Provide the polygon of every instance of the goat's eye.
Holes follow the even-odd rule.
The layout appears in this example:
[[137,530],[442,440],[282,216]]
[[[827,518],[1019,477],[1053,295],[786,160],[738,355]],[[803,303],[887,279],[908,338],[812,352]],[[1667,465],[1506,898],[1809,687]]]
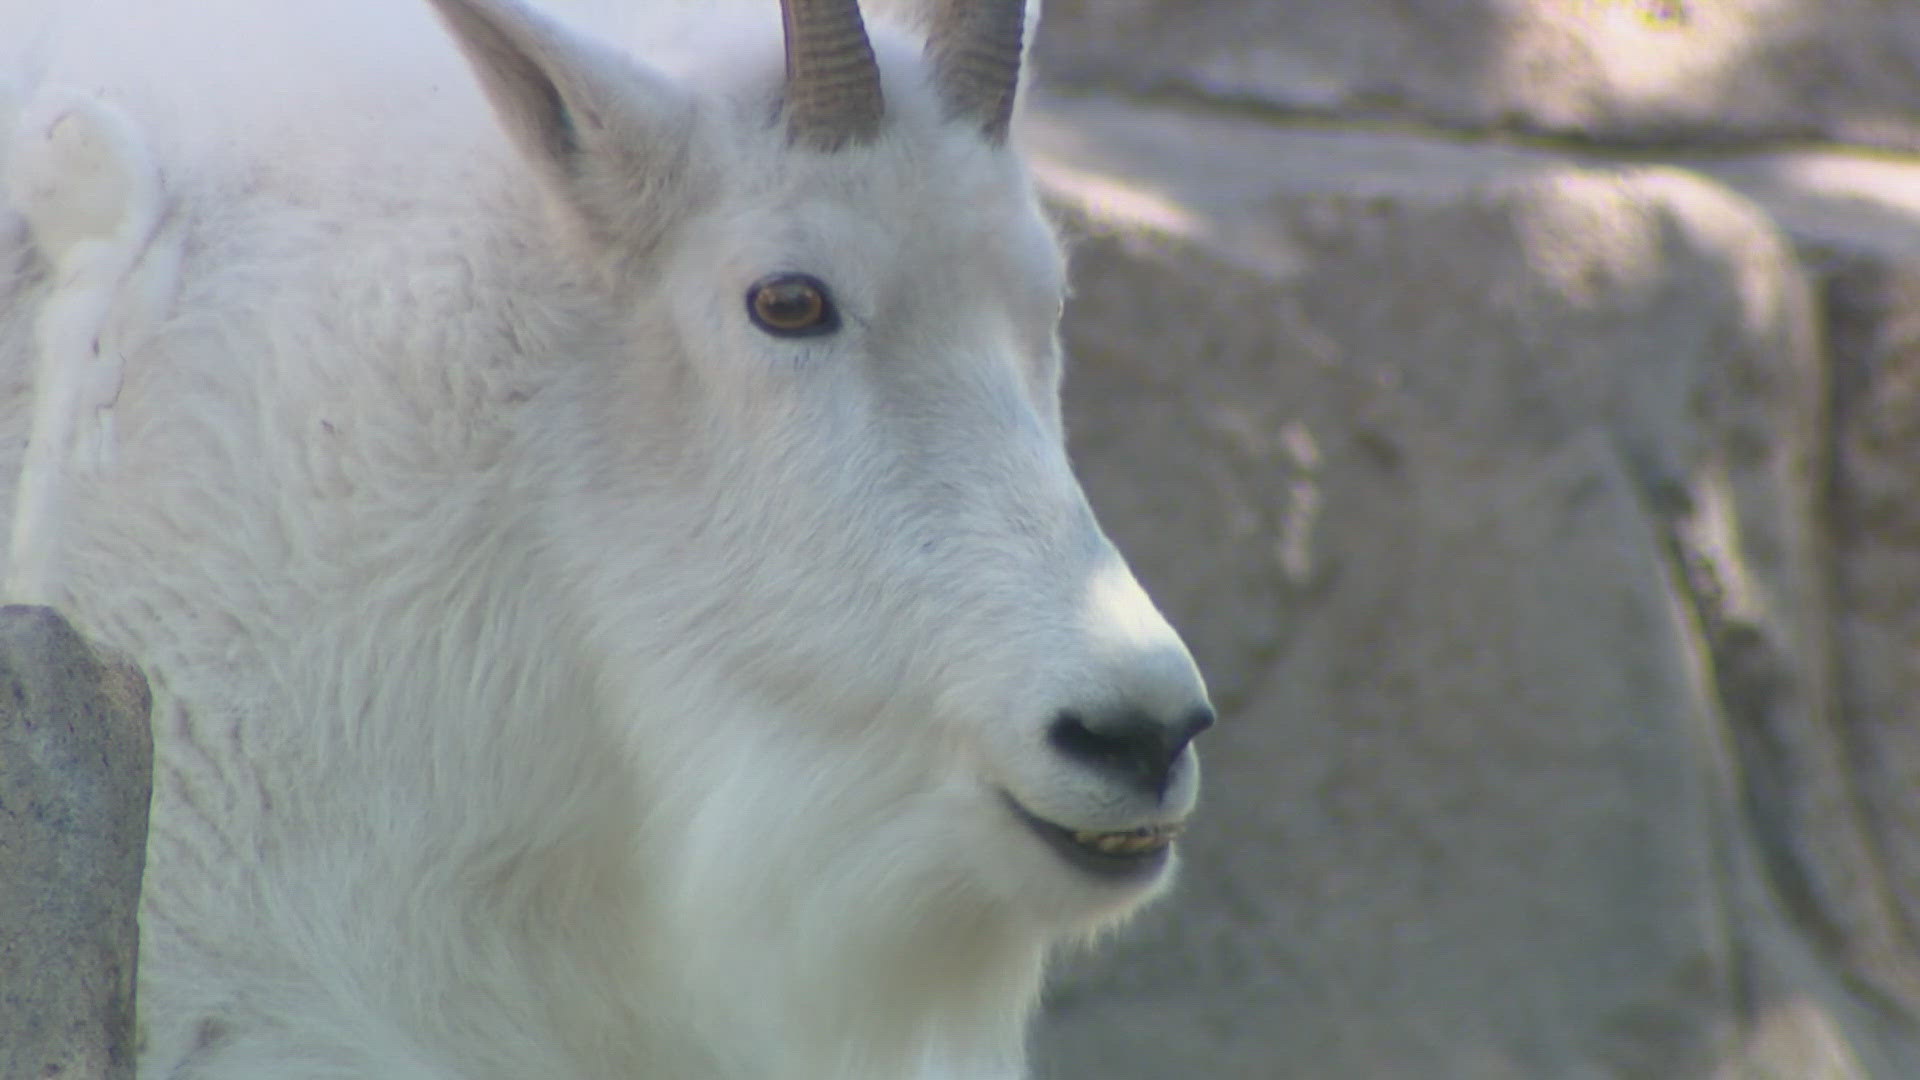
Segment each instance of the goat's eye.
[[748,313],[756,326],[773,335],[785,337],[811,336],[830,333],[839,328],[839,317],[824,284],[808,274],[785,273],[762,278],[750,288],[746,297]]

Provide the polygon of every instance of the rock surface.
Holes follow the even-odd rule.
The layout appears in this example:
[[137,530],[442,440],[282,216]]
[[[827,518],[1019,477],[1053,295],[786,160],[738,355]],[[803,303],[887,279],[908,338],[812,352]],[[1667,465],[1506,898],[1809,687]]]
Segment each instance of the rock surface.
[[1906,148],[1920,143],[1920,6],[1876,0],[1349,0],[1336,4],[1310,0],[1048,0],[1037,56],[1056,82],[1176,93],[1215,101],[1321,114],[1414,117],[1451,126],[1547,131],[1625,142],[1731,141],[1814,136]]
[[49,1080],[125,1080],[133,1076],[134,984],[138,936],[135,920],[144,856],[152,761],[146,683],[134,667],[97,653],[49,608],[10,606],[0,610],[0,1076]]
[[[1024,132],[1075,244],[1067,415],[1078,467],[1104,522],[1198,652],[1226,713],[1207,750],[1208,789],[1181,892],[1107,952],[1068,967],[1049,1000],[1038,1077],[1170,1077],[1908,1077],[1920,1075],[1915,959],[1899,859],[1890,859],[1857,742],[1840,717],[1855,659],[1833,641],[1852,579],[1835,575],[1829,498],[1834,439],[1824,285],[1777,223],[1787,209],[1841,237],[1862,220],[1809,212],[1819,193],[1756,160],[1726,171],[1764,198],[1759,205],[1691,171],[1618,165],[1559,152],[1055,99]],[[1911,465],[1887,469],[1887,506],[1920,483]],[[1878,787],[1902,808],[1917,786],[1890,775]]]
[[1831,514],[1834,530],[1836,591],[1840,602],[1834,642],[1842,679],[1837,718],[1852,735],[1858,788],[1873,841],[1889,866],[1890,892],[1906,928],[1920,926],[1920,728],[1920,493],[1915,490],[1920,471],[1920,248],[1904,262],[1829,252],[1823,274],[1834,360],[1835,460]]
[[1851,801],[1862,824],[1864,840],[1883,870],[1881,879],[1898,934],[1883,942],[1884,952],[1854,957],[1856,965],[1886,974],[1895,955],[1906,977],[1890,979],[1908,1016],[1920,1015],[1920,993],[1910,972],[1920,941],[1920,754],[1920,518],[1914,510],[1920,499],[1920,364],[1920,159],[1849,154],[1816,147],[1704,162],[1702,167],[1761,202],[1793,240],[1818,293],[1829,377],[1828,487],[1819,517],[1829,536],[1828,572],[1833,586],[1833,622],[1825,642],[1835,659],[1836,686],[1828,723],[1841,736]]

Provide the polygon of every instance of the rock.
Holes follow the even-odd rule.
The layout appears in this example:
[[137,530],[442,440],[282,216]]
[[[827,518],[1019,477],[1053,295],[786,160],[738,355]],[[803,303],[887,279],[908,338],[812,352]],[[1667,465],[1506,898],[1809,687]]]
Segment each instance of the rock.
[[145,681],[132,666],[95,652],[52,608],[10,606],[0,610],[0,868],[0,1076],[54,1080],[119,1080],[133,1077],[134,987],[138,937],[135,919],[142,875],[151,774],[149,702]]
[[1920,920],[1920,752],[1920,606],[1920,516],[1914,509],[1920,489],[1920,375],[1920,162],[1823,148],[1797,148],[1742,156],[1702,158],[1695,165],[1741,190],[1767,209],[1794,242],[1821,298],[1822,331],[1829,367],[1828,490],[1818,512],[1827,534],[1834,601],[1828,644],[1836,660],[1836,683],[1829,724],[1839,737],[1847,775],[1843,795],[1856,809],[1901,933],[1855,961],[1878,973],[1909,1011],[1920,1011],[1920,990],[1885,963],[1887,955],[1914,956],[1913,928]]
[[1820,510],[1828,430],[1814,299],[1786,240],[1753,204],[1699,177],[1668,169],[1593,170],[1556,154],[1057,101],[1025,131],[1075,241],[1068,421],[1078,468],[1103,521],[1200,656],[1226,712],[1205,753],[1208,787],[1181,890],[1110,952],[1069,966],[1049,1001],[1037,1075],[1135,1077],[1906,1077],[1920,1074],[1920,1048],[1899,1006],[1915,963],[1850,788],[1852,764],[1829,707],[1835,691]]
[[[1886,953],[1909,959],[1916,953],[1913,928],[1920,922],[1920,755],[1920,667],[1914,666],[1920,623],[1912,598],[1920,595],[1920,518],[1912,512],[1920,486],[1920,432],[1911,421],[1920,405],[1920,336],[1913,319],[1920,302],[1920,162],[1826,148],[1795,148],[1732,158],[1704,158],[1696,164],[1760,202],[1792,238],[1821,298],[1822,332],[1830,366],[1830,486],[1820,512],[1830,548],[1835,613],[1828,646],[1836,658],[1836,697],[1831,709],[1849,769],[1847,794],[1857,805],[1866,843],[1884,869],[1882,884],[1904,934],[1854,962],[1887,975]],[[1920,990],[1909,979],[1894,980],[1907,1011],[1920,1011]]]
[[1851,739],[1857,792],[1871,826],[1872,840],[1890,868],[1890,890],[1907,927],[1920,926],[1920,588],[1920,382],[1920,248],[1900,263],[1857,252],[1832,254],[1822,273],[1835,369],[1834,405],[1836,424],[1833,495],[1830,506],[1834,535],[1835,588],[1840,601],[1834,644],[1842,675],[1839,717]]
[[1806,266],[1822,274],[1834,260],[1865,260],[1896,265],[1920,259],[1920,163],[1911,158],[1830,147],[1802,147],[1734,155],[1693,155],[1676,158],[1678,162],[1727,184],[1761,205],[1798,246]]
[[1872,0],[1357,0],[1336,4],[1310,0],[1221,0],[1204,4],[1166,0],[1048,0],[1036,50],[1042,70],[1057,83],[1194,96],[1234,104],[1322,114],[1414,117],[1451,126],[1529,130],[1629,142],[1726,141],[1815,136],[1910,148],[1920,137],[1920,7]]

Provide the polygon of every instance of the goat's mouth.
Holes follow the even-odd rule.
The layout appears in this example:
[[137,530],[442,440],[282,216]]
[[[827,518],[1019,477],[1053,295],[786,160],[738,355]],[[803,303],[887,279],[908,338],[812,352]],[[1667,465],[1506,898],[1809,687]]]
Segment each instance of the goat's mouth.
[[1038,817],[1011,796],[1003,794],[1004,800],[1015,817],[1071,865],[1089,875],[1117,882],[1142,880],[1157,875],[1169,860],[1173,843],[1184,827],[1182,823],[1169,823],[1112,831],[1072,829]]

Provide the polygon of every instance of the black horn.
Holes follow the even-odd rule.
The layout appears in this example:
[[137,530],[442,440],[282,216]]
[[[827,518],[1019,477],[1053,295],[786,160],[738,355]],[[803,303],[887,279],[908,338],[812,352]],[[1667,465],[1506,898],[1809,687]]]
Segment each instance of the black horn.
[[1025,19],[1024,0],[941,0],[935,5],[926,51],[950,117],[973,119],[990,142],[999,143],[1005,141],[1013,112],[1020,67]]
[[781,0],[785,31],[787,111],[790,137],[795,143],[830,152],[851,143],[867,143],[877,134],[884,108],[878,68],[856,0]]

